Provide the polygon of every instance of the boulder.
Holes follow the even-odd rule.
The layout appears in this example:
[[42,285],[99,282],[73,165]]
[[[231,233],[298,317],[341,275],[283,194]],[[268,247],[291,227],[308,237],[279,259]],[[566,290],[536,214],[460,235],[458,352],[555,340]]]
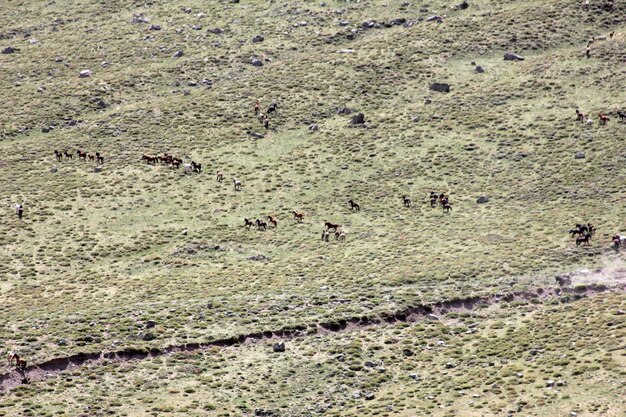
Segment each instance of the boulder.
[[55,166],[53,166],[53,167],[49,169],[50,174],[51,173],[55,173],[58,172],[58,168]]
[[546,383],[546,387],[554,387],[555,385],[555,381],[553,380],[548,380]]
[[339,53],[352,53],[355,51],[352,49],[342,49],[337,52]]
[[426,317],[431,320],[439,320],[439,317],[433,314],[427,314]]
[[149,332],[146,332],[141,338],[142,340],[147,341],[151,341],[155,339],[156,339],[156,337],[153,333]]
[[102,166],[98,166],[94,167],[94,173],[98,173],[102,172]]
[[0,52],[3,54],[11,54],[15,52],[17,50],[13,47],[10,46],[5,48]]
[[253,58],[255,57],[251,58],[250,63],[254,66],[258,67],[262,67],[264,65],[262,61],[257,58]]
[[91,77],[92,73],[91,70],[88,69],[80,71],[79,76],[81,78],[86,78]]
[[358,113],[352,117],[351,123],[354,125],[363,124],[365,123],[365,117],[363,113],[360,112]]
[[390,24],[395,26],[404,25],[407,21],[407,19],[405,18],[397,18],[390,21]]
[[585,157],[585,152],[581,151],[577,151],[574,156],[575,159],[584,159]]
[[101,99],[95,99],[94,102],[97,107],[103,109],[107,107],[107,105],[105,101]]
[[176,51],[173,55],[173,58],[178,58],[183,56],[184,54],[185,53],[181,50]]
[[465,0],[456,7],[461,10],[465,10],[465,9],[469,8],[469,3]]
[[425,20],[428,22],[433,22],[442,23],[443,19],[442,17],[437,15],[434,15],[429,17]]
[[477,200],[476,202],[479,204],[484,204],[489,202],[489,198],[487,196],[483,195],[481,195]]
[[249,131],[248,134],[250,136],[254,138],[260,139],[264,138],[264,135],[253,131]]
[[156,31],[160,31],[161,30],[161,26],[156,24],[154,24],[150,26],[150,30]]
[[278,342],[280,343],[275,343],[273,346],[273,351],[277,353],[281,352],[285,352],[286,348],[285,347],[285,343],[283,342]]
[[375,397],[376,396],[372,393],[365,395],[365,400],[369,401],[374,399]]
[[337,110],[337,114],[349,115],[350,114],[354,111],[353,110],[349,108],[345,107],[342,107]]
[[517,54],[511,53],[505,53],[504,56],[504,60],[507,61],[523,61],[525,58]]
[[220,34],[224,33],[223,29],[219,28],[214,28],[212,29],[208,29],[207,32],[215,34]]
[[483,73],[486,71],[480,66],[476,66],[475,68],[475,72],[478,73]]
[[440,92],[444,92],[446,93],[450,92],[450,85],[446,83],[432,83],[430,86],[430,90]]
[[264,41],[264,37],[261,35],[257,35],[253,37],[252,40],[253,43],[259,43]]
[[148,320],[145,327],[148,328],[154,328],[156,326],[156,322],[153,320]]
[[319,130],[319,126],[316,124],[312,124],[309,126],[309,130],[314,131],[315,131]]

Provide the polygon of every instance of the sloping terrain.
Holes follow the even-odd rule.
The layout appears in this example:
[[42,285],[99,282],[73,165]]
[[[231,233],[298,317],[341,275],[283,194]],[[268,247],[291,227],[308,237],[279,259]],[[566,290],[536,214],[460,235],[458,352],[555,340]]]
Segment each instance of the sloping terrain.
[[[474,1],[465,9],[448,2],[395,1],[183,2],[60,1],[6,3],[0,22],[0,50],[13,46],[14,52],[0,54],[0,197],[4,210],[0,229],[0,351],[16,350],[33,365],[78,354],[159,348],[227,339],[240,335],[365,317],[374,319],[417,305],[553,286],[554,275],[579,270],[601,271],[593,279],[608,287],[623,283],[624,254],[611,248],[611,235],[626,232],[626,125],[616,115],[626,109],[626,9],[619,1],[611,12],[598,3],[585,10],[577,1]],[[205,362],[202,380],[226,376],[219,394],[230,398],[239,368],[265,348],[260,345],[199,354],[187,363]],[[13,404],[4,414],[23,415],[21,389],[31,396],[44,390],[51,396],[34,414],[78,411],[60,398],[73,397],[60,379],[50,379],[2,395]],[[245,407],[215,405],[215,411],[189,411],[190,415],[245,414],[290,399],[285,391],[259,394]],[[166,153],[202,163],[204,172],[184,174],[182,168],[145,164],[140,157]],[[318,390],[315,384],[344,384],[341,372],[328,381],[311,377],[313,363],[305,362],[296,380],[303,393]],[[116,377],[101,368],[72,371],[79,387]],[[598,230],[589,245],[576,245],[567,230],[590,221]],[[346,242],[319,239],[325,222],[339,223],[347,233]],[[279,375],[303,364],[289,348],[272,367]],[[281,413],[319,412],[311,394],[304,395]],[[278,105],[267,132],[252,111],[258,99],[263,112],[272,102]],[[372,342],[398,330],[411,340],[413,326],[363,330]],[[407,395],[401,408],[409,415],[439,412]],[[266,219],[271,214],[279,224],[264,231],[244,228],[244,218]],[[451,213],[429,206],[430,191],[450,195]],[[95,171],[96,162],[79,160],[76,149],[104,155],[101,173]],[[540,328],[533,315],[523,319],[512,305],[506,319]],[[509,409],[495,400],[476,415],[500,415]],[[605,415],[616,415],[625,405],[597,400]],[[229,358],[227,370],[209,368],[213,354]],[[400,382],[381,381],[376,390],[402,391]],[[574,411],[574,394],[551,401]],[[575,108],[593,117],[591,126],[576,121]],[[150,415],[150,407],[125,408],[127,415]],[[458,346],[477,346],[483,342],[470,333]],[[449,93],[428,89],[433,81],[452,85]],[[358,111],[365,115],[366,124],[353,126],[350,119]],[[75,157],[57,162],[53,151],[69,151]],[[350,401],[340,414],[363,415]],[[522,54],[524,61],[503,61],[505,52]],[[16,202],[25,204],[21,222],[12,210]],[[593,414],[592,400],[581,398],[581,409]],[[531,413],[554,416],[554,409],[541,406]],[[623,307],[623,293],[616,293],[609,304]],[[158,386],[146,388],[151,395],[169,396]],[[573,277],[574,285],[590,282],[585,273]],[[302,224],[294,221],[292,210],[307,214]],[[145,363],[131,370],[140,374],[155,364]],[[360,212],[350,211],[349,198],[361,204]],[[243,191],[233,190],[233,178],[243,181]],[[615,331],[616,346],[624,346],[624,335]],[[399,357],[398,368],[418,360]],[[591,58],[585,58],[585,48],[592,35]],[[402,195],[412,197],[412,207],[403,207]],[[597,114],[608,114],[610,122],[600,125]],[[302,340],[304,351],[321,341]],[[581,355],[581,349],[571,346],[565,355]],[[579,334],[596,342],[603,334]],[[221,183],[214,178],[219,169],[227,178]],[[486,205],[475,202],[480,195],[489,196]],[[613,314],[609,307],[589,314]],[[347,348],[339,342],[332,354]],[[175,373],[171,383],[184,384]],[[441,23],[426,20],[441,15]],[[453,375],[450,384],[464,382]]]

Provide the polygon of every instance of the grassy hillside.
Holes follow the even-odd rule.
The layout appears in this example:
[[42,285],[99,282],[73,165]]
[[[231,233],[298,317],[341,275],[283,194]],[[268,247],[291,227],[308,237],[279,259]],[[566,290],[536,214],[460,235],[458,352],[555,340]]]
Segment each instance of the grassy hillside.
[[[0,92],[4,110],[0,116],[0,291],[0,351],[16,350],[33,364],[82,352],[104,352],[206,342],[251,333],[363,317],[374,318],[420,304],[553,286],[555,273],[594,270],[606,285],[623,282],[624,253],[611,249],[611,235],[626,231],[626,126],[615,113],[626,110],[626,10],[620,2],[612,13],[593,3],[589,11],[572,1],[471,1],[467,10],[443,1],[168,2],[65,1],[7,3],[0,26],[0,49],[15,47],[14,53],[0,54]],[[203,396],[210,387],[230,399],[239,370],[263,347],[239,347],[176,360],[191,367],[200,360],[206,368],[196,381],[226,377],[219,391],[209,383],[196,391]],[[319,411],[311,394],[328,382],[312,376],[313,363],[298,369],[303,396],[277,415]],[[31,413],[79,412],[61,399],[73,395],[59,378],[28,386],[28,395],[48,391],[50,405]],[[246,408],[213,402],[216,410],[188,411],[192,415],[249,414],[258,404],[290,402],[285,390],[249,397]],[[203,172],[184,175],[182,169],[142,163],[141,155],[166,153],[203,163]],[[592,222],[598,229],[589,246],[576,246],[567,231],[580,222]],[[71,379],[98,389],[100,378],[115,379],[105,368],[80,370]],[[264,111],[273,101],[279,105],[267,132],[252,112],[257,99]],[[325,221],[342,224],[347,242],[320,240]],[[407,394],[401,403],[408,416],[437,412]],[[397,331],[410,340],[414,326],[365,330],[371,342]],[[243,218],[263,218],[277,216],[278,228],[246,230]],[[449,193],[452,213],[429,207],[430,191]],[[94,172],[95,162],[78,160],[76,149],[105,155],[101,172]],[[273,369],[287,373],[302,362],[287,351]],[[164,397],[185,379],[169,373],[173,387],[146,387],[151,395]],[[20,415],[23,399],[11,391],[6,415]],[[502,415],[506,409],[495,400],[475,415]],[[380,380],[376,389],[402,392],[403,381]],[[366,124],[354,127],[342,108],[364,113]],[[608,400],[598,402],[607,416],[625,408]],[[541,327],[512,307],[506,317]],[[576,122],[576,108],[595,118],[592,126]],[[210,368],[213,355],[227,357],[227,369]],[[432,82],[450,83],[449,94],[429,90]],[[127,415],[150,415],[151,407],[125,408]],[[74,152],[73,160],[56,161],[53,150]],[[340,414],[363,415],[350,400]],[[522,54],[525,61],[503,61],[505,52]],[[303,351],[327,342],[302,339]],[[15,203],[25,203],[21,222],[12,210]],[[131,370],[140,375],[156,364],[142,363]],[[556,415],[548,405],[538,407],[535,415]],[[293,220],[292,209],[307,214],[302,224]],[[578,394],[556,401],[568,409]],[[585,46],[593,35],[591,58],[585,59]],[[350,211],[349,198],[361,204],[361,212]],[[243,191],[233,190],[232,178],[243,181]],[[598,123],[599,112],[612,118],[605,126]],[[401,196],[410,195],[413,207],[403,207]],[[623,305],[623,294],[611,296],[612,304]],[[399,368],[411,366],[408,358],[397,358]],[[471,334],[459,342],[480,345]],[[223,184],[214,179],[218,169],[226,175]],[[331,384],[342,384],[344,376],[335,374]],[[432,15],[443,16],[441,23],[426,21]],[[476,204],[480,195],[489,196],[488,204]],[[592,400],[582,399],[585,410],[592,410]],[[571,346],[566,354],[581,355],[580,349]],[[458,415],[472,415],[458,403]],[[120,398],[133,388],[119,386]],[[589,281],[577,274],[574,285]],[[460,374],[450,384],[464,384]],[[340,342],[332,351],[348,349]],[[78,77],[89,68],[91,77]]]

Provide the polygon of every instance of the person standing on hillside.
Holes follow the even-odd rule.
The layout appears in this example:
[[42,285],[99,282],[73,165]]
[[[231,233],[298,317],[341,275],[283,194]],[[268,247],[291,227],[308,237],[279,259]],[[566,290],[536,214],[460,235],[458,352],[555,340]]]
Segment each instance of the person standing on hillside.
[[23,216],[23,205],[21,204],[16,204],[15,206],[16,214],[17,214],[19,219],[21,220]]

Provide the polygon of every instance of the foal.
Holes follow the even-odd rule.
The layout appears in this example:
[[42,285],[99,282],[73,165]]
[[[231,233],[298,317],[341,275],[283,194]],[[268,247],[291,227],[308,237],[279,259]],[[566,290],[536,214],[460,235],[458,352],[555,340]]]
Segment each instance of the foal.
[[446,213],[453,210],[452,209],[452,208],[450,204],[449,203],[445,203],[444,205],[443,203],[443,211]]
[[242,183],[237,179],[233,179],[234,189],[236,191],[241,191]]

